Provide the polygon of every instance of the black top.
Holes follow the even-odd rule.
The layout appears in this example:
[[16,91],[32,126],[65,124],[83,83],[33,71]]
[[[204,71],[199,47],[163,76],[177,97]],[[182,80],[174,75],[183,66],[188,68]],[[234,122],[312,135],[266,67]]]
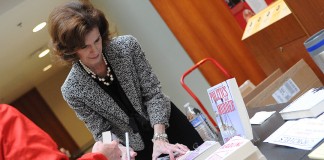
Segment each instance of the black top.
[[135,133],[139,132],[138,125],[139,125],[143,126],[140,128],[151,128],[150,125],[149,121],[147,120],[138,113],[134,108],[130,101],[126,95],[119,82],[116,76],[113,71],[112,69],[111,71],[114,77],[114,79],[110,84],[109,86],[105,85],[97,80],[96,81],[100,86],[103,89],[109,94],[123,111],[128,115],[129,119],[129,124],[133,131]]
[[[99,81],[97,78],[94,78],[95,82],[107,93],[111,96],[121,109],[126,113],[129,118],[129,124],[131,128],[132,128],[134,133],[138,133],[139,132],[138,125],[141,125],[141,128],[146,129],[151,128],[150,125],[149,121],[147,120],[143,117],[136,111],[125,93],[120,84],[114,72],[110,66],[111,72],[114,78],[114,80],[108,86]],[[80,63],[78,64],[83,68]],[[106,77],[104,78],[108,78],[110,77]]]

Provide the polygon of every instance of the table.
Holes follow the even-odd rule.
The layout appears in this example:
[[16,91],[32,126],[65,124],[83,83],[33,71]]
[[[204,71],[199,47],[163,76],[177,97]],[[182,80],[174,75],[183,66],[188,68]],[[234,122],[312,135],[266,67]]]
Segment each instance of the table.
[[[276,111],[276,113],[274,114],[268,119],[263,123],[260,125],[252,125],[253,132],[255,137],[260,139],[258,141],[254,143],[268,160],[310,160],[307,155],[312,151],[308,150],[305,150],[297,149],[289,147],[277,145],[269,143],[263,142],[266,138],[272,134],[278,128],[283,124],[285,123],[285,120],[283,120],[279,112],[280,111],[285,107],[289,104],[288,103],[284,103],[282,104],[278,104],[248,109],[248,112],[250,119],[256,112],[261,111]],[[318,145],[314,147],[314,149],[320,145],[324,141],[322,140]]]

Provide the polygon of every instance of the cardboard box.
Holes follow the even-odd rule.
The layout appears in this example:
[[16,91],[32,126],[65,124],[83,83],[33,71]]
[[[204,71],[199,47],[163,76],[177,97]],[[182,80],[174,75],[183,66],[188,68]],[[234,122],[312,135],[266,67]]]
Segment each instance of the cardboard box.
[[[256,95],[250,95],[249,99],[247,99],[248,94],[244,99],[247,107],[251,108],[264,106],[274,104],[281,103],[290,102],[294,100],[301,95],[310,89],[315,87],[319,87],[324,86],[319,79],[312,70],[303,59],[302,59],[293,66],[279,77],[268,85],[266,87],[266,84],[272,81],[268,79],[270,77],[270,79],[278,75],[273,76],[269,76],[266,80],[260,83],[263,87],[258,88],[258,85],[254,91],[249,94],[256,94],[256,92],[260,92]],[[278,74],[277,72],[273,74]]]
[[239,89],[242,95],[242,97],[244,97],[254,90],[256,86],[249,80],[246,80],[240,87],[239,85]]
[[267,87],[278,78],[283,74],[281,70],[279,69],[276,70],[269,76],[256,86],[249,94],[245,95],[242,94],[243,99],[246,105],[249,101],[250,101],[257,95]]

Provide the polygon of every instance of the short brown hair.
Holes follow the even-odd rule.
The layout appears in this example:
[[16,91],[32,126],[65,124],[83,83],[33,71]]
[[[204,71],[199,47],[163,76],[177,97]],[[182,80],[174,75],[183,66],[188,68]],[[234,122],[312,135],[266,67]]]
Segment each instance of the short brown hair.
[[88,1],[73,1],[65,4],[54,9],[49,16],[48,20],[49,24],[49,33],[51,37],[50,45],[52,48],[52,54],[62,60],[66,62],[75,62],[80,58],[76,55],[75,51],[85,45],[85,37],[93,28],[98,27],[100,34],[102,38],[102,44],[104,51],[109,41],[109,24],[103,12],[93,7],[93,5]]

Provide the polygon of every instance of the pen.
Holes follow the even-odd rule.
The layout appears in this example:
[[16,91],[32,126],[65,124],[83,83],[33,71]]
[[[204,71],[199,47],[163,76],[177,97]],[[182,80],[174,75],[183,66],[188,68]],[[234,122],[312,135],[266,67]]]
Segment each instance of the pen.
[[130,160],[130,154],[129,141],[128,132],[125,133],[126,145],[126,150],[127,160]]

